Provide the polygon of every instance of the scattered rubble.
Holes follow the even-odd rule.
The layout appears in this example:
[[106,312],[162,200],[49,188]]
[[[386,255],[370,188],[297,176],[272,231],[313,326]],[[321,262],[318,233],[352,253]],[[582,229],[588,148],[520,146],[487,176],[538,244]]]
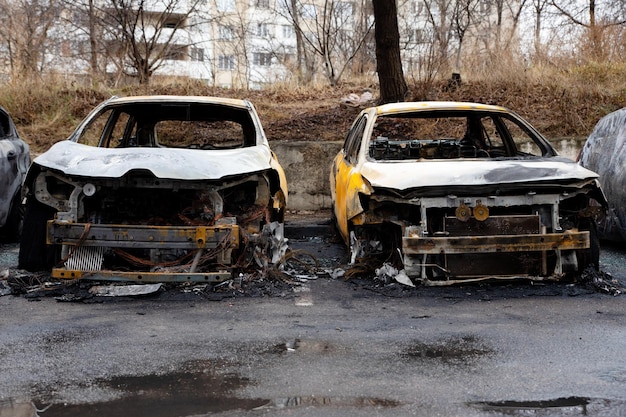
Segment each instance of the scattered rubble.
[[345,106],[354,107],[359,107],[367,105],[373,103],[374,98],[372,92],[368,90],[364,90],[360,95],[355,93],[351,93],[341,98],[341,104]]
[[139,296],[153,294],[161,290],[164,286],[161,282],[156,284],[118,285],[95,285],[90,288],[88,293],[98,296],[114,297],[127,296]]
[[611,274],[601,271],[597,271],[592,267],[587,267],[581,274],[578,280],[586,287],[597,291],[615,296],[623,294],[626,290],[625,288],[620,286],[618,281],[612,278]]
[[380,268],[376,269],[376,277],[386,279],[390,278],[393,279],[401,284],[406,285],[412,287],[416,287],[411,280],[407,275],[404,269],[400,270],[397,269],[388,263],[384,263]]
[[15,269],[7,270],[5,279],[0,279],[0,295],[20,295],[30,299],[53,297],[60,302],[92,302],[106,298],[149,296],[175,298],[179,295],[191,294],[212,300],[236,297],[281,296],[293,296],[293,288],[301,285],[301,283],[316,279],[325,273],[319,266],[319,262],[315,256],[304,251],[288,249],[281,226],[268,228],[273,238],[272,250],[269,255],[276,257],[270,261],[267,256],[260,256],[255,260],[260,264],[252,263],[229,279],[218,283],[156,283],[148,284],[116,283],[112,284],[93,280],[61,280],[53,278],[47,273],[33,273],[23,270]]

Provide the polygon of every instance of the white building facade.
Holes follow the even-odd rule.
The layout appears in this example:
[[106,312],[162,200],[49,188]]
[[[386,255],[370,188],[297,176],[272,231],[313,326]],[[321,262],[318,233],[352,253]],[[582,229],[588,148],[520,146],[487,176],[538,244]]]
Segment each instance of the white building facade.
[[[100,74],[116,80],[129,77],[171,76],[200,79],[219,87],[258,88],[280,81],[323,79],[333,84],[350,75],[373,75],[375,71],[373,29],[374,21],[371,0],[79,0],[75,2],[51,1],[54,6],[31,17],[23,6],[23,1],[39,4],[41,0],[12,1],[20,8],[10,9],[11,0],[0,0],[5,16],[4,21],[11,23],[10,30],[0,31],[0,54],[16,54],[3,62],[11,63],[0,69],[5,75],[27,70],[60,73],[79,77]],[[419,71],[435,57],[441,60],[450,60],[461,47],[452,22],[454,11],[460,0],[398,0],[398,19],[405,72]],[[465,45],[483,43],[487,51],[491,41],[484,41],[491,21],[497,17],[495,0],[464,0],[474,5],[472,15],[467,17],[468,26]],[[18,26],[28,18],[46,30],[37,43],[26,39],[9,39],[9,33],[23,33],[33,29]],[[37,62],[30,62],[14,52],[21,48],[27,51],[23,55]],[[9,17],[23,14],[23,19]]]

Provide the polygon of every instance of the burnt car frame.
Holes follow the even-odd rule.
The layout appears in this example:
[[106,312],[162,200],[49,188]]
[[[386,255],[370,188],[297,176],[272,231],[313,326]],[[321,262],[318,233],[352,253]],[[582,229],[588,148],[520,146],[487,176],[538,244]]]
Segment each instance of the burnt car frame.
[[598,218],[598,234],[601,239],[617,242],[626,242],[626,189],[624,185],[626,181],[626,108],[622,108],[607,115],[599,120],[581,150],[579,157],[579,163],[584,167],[597,172],[600,176],[599,181],[608,201],[608,210]]
[[530,278],[535,280],[558,279],[592,265],[598,266],[599,246],[593,219],[606,205],[596,174],[557,154],[548,141],[517,114],[503,107],[461,102],[415,102],[388,104],[363,110],[352,125],[341,150],[332,163],[330,177],[333,212],[339,233],[349,248],[352,263],[362,258],[377,257],[395,264],[414,280],[429,285],[444,285],[490,279]]
[[94,109],[68,139],[57,143],[33,161],[25,185],[26,205],[24,234],[21,242],[19,258],[20,267],[30,270],[51,269],[54,278],[133,281],[138,282],[215,282],[230,278],[235,269],[257,262],[262,266],[280,255],[282,226],[287,198],[287,186],[283,170],[270,148],[255,109],[249,101],[209,97],[169,96],[110,98]]
[[28,144],[21,139],[13,121],[6,109],[0,106],[0,168],[1,172],[0,191],[0,237],[9,240],[17,240],[21,234],[23,215],[23,210],[21,190],[30,162],[30,153]]

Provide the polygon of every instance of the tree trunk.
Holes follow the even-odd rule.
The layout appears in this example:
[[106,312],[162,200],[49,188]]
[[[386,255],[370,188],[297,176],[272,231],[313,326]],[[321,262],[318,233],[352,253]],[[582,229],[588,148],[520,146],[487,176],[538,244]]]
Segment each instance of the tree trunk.
[[306,76],[305,71],[305,67],[302,63],[306,61],[304,54],[304,46],[302,34],[300,27],[299,18],[297,8],[297,0],[291,0],[290,4],[294,29],[296,37],[296,49],[297,53],[296,57],[297,61],[297,69],[298,77],[300,81],[304,81]]
[[380,87],[380,103],[387,103],[404,101],[408,88],[404,78],[400,53],[396,0],[372,0],[375,20],[376,64]]
[[95,29],[96,25],[95,20],[96,19],[94,6],[93,1],[95,0],[89,0],[88,8],[89,30],[90,56],[90,62],[92,82],[96,78],[98,71],[98,57],[96,48],[97,48],[96,30]]

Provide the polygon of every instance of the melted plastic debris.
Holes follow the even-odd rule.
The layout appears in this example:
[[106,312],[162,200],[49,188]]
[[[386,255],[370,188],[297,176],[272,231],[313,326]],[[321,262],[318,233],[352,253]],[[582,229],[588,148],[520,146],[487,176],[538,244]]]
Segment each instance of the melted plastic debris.
[[384,263],[381,267],[375,270],[376,276],[377,278],[382,279],[386,281],[391,278],[398,282],[398,283],[412,287],[416,287],[415,286],[406,273],[404,269],[399,270],[388,263]]
[[162,282],[155,284],[148,284],[126,285],[116,285],[94,286],[89,289],[90,293],[97,296],[117,297],[126,296],[139,296],[152,294],[161,290],[163,286]]
[[585,285],[597,291],[617,296],[623,294],[626,290],[626,289],[620,286],[617,280],[613,279],[611,274],[601,271],[596,271],[593,267],[589,267],[583,271],[579,279]]

